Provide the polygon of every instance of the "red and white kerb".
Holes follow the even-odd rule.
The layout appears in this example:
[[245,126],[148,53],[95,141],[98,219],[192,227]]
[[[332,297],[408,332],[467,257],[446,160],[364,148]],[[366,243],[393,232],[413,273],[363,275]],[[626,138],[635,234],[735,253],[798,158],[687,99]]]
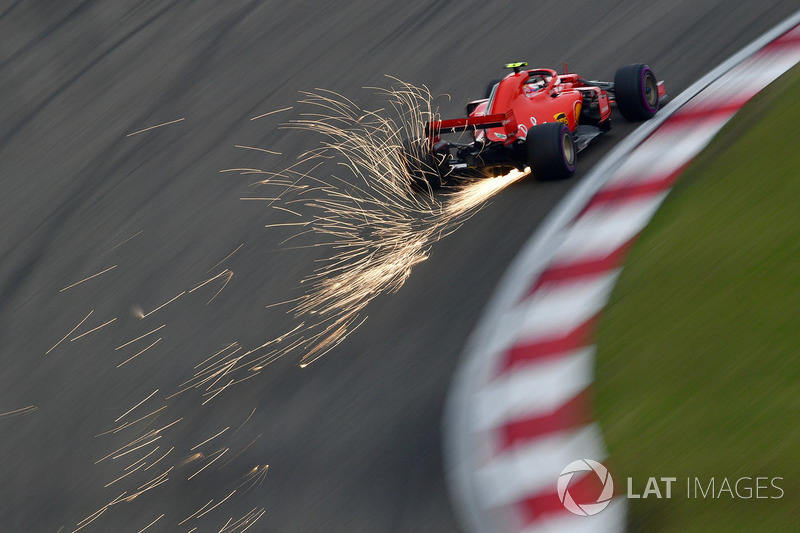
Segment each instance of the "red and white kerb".
[[[557,494],[557,480],[564,466],[578,459],[608,460],[601,432],[591,413],[591,393],[595,363],[595,326],[616,281],[628,249],[661,204],[677,177],[724,125],[754,95],[800,61],[800,25],[796,25],[753,52],[680,103],[677,99],[658,114],[669,114],[659,127],[630,150],[612,173],[602,177],[604,184],[577,210],[577,214],[547,236],[555,241],[549,261],[531,274],[516,280],[517,297],[488,318],[496,327],[479,342],[473,342],[471,370],[470,384],[456,384],[450,407],[460,421],[449,425],[448,461],[451,466],[451,487],[465,525],[472,531],[509,531],[530,533],[544,531],[624,531],[625,498],[616,496],[609,507],[593,517],[576,516],[565,509]],[[568,490],[573,499],[596,500],[597,483],[588,474],[573,479]]]

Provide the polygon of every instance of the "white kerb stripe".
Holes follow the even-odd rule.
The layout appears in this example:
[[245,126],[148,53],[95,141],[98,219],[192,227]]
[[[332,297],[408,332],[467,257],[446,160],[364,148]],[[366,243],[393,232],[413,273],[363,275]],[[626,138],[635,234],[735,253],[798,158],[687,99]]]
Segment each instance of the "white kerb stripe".
[[641,229],[651,218],[668,193],[667,191],[654,195],[636,199],[619,206],[592,209],[577,220],[554,255],[554,264],[577,262],[584,258],[591,258],[609,254],[616,250],[639,233]]
[[670,126],[658,131],[631,153],[629,157],[611,177],[606,188],[627,184],[636,184],[662,179],[675,171],[694,157],[706,146],[733,114],[733,111],[728,115],[718,116],[675,126]]
[[800,46],[777,49],[767,52],[763,52],[747,60],[718,79],[685,106],[684,110],[691,110],[699,107],[720,106],[729,102],[751,97],[794,66],[800,59]]
[[[791,30],[792,31],[787,32],[784,38],[796,39],[800,38],[800,25],[799,25],[795,27]],[[796,44],[795,46],[800,46]]]
[[506,453],[498,455],[474,472],[476,490],[483,508],[493,508],[515,503],[546,490],[555,492],[559,475],[568,464],[578,459],[589,458],[602,462],[607,456],[598,424],[594,423],[577,430],[560,433],[544,438],[535,440],[525,445],[512,448]]
[[532,341],[538,337],[548,337],[568,333],[596,314],[604,305],[620,271],[614,270],[607,274],[589,279],[569,283],[545,285],[512,310],[505,313],[487,340],[483,350],[487,357],[497,357],[516,344]]
[[564,405],[588,387],[593,382],[594,358],[594,347],[590,346],[573,352],[557,359],[541,363],[531,364],[500,377],[476,393],[475,398],[475,431],[490,430],[512,420],[530,416],[545,415]]
[[569,333],[598,313],[604,306],[621,270],[616,269],[604,275],[572,283],[545,285],[531,298],[531,305],[524,309],[521,323],[516,333],[513,344],[529,343],[537,339],[542,339]]

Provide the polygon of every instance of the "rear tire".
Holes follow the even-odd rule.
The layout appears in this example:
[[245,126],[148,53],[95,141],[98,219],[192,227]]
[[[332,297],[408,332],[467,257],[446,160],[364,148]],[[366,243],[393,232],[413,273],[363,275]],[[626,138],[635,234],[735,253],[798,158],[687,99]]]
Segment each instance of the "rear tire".
[[647,64],[630,64],[619,69],[615,75],[614,90],[617,107],[625,119],[629,121],[641,121],[651,119],[659,109],[659,101],[657,80],[653,72]]
[[427,192],[431,193],[441,188],[442,182],[441,170],[435,161],[434,156],[427,148],[427,144],[424,140],[411,142],[408,138],[402,141],[402,151],[403,161],[410,176],[412,185],[423,192]]
[[527,160],[534,177],[540,181],[560,180],[568,178],[574,173],[576,166],[576,150],[572,133],[565,124],[558,122],[540,124],[530,128],[526,136],[526,146]]

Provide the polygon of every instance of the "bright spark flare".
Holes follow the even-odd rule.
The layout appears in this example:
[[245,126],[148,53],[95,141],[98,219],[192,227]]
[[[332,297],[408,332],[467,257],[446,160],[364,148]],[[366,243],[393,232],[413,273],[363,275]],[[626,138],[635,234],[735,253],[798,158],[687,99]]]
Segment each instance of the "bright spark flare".
[[48,355],[60,344],[76,331],[92,314],[94,310],[91,310],[77,325],[70,330],[70,332],[61,339],[52,347],[45,354]]
[[80,284],[99,276],[116,268],[119,265],[114,265],[102,271],[92,275],[72,284],[63,288],[58,292],[63,292]]
[[269,468],[269,464],[257,465],[246,473],[241,484],[236,489],[248,484],[248,488],[244,490],[247,492],[254,488],[260,487],[267,475]]
[[116,317],[90,330],[71,339],[70,338],[70,342],[72,342],[88,335],[116,321],[117,319]]
[[185,120],[185,117],[178,119],[159,124],[152,126],[127,134],[126,137],[130,137],[144,132],[163,127],[169,125],[177,123]]
[[114,423],[118,422],[128,414],[144,403],[159,391],[156,389],[145,398],[132,407],[122,415],[115,420]]
[[164,338],[160,337],[158,339],[149,345],[145,348],[135,354],[117,365],[117,368],[119,368],[131,361],[140,355],[153,347],[160,342]]
[[[306,367],[336,347],[364,322],[366,306],[378,295],[397,292],[409,277],[414,267],[429,257],[435,242],[455,231],[491,197],[528,174],[518,171],[490,179],[466,179],[439,195],[415,189],[408,158],[416,155],[404,153],[404,139],[416,140],[411,148],[422,153],[424,123],[439,119],[430,92],[395,80],[400,89],[377,89],[389,101],[386,109],[371,111],[338,94],[323,90],[305,94],[300,103],[314,110],[283,126],[322,136],[320,146],[303,154],[295,164],[277,173],[249,167],[227,169],[220,171],[259,175],[260,185],[281,188],[268,196],[241,199],[269,201],[267,207],[292,218],[269,224],[270,228],[298,227],[297,233],[280,243],[312,237],[311,245],[324,252],[319,268],[300,282],[305,291],[300,297],[285,301],[298,323],[277,337],[252,348],[233,341],[194,367],[195,374],[166,400],[192,389],[202,389],[203,405],[238,383],[257,376],[268,364],[288,354],[299,354],[299,366]],[[213,468],[218,471],[227,467],[258,441],[260,434],[243,448],[221,447],[209,455],[199,451],[168,465],[168,458],[182,447],[169,446],[166,430],[182,421],[182,417],[160,428],[149,430],[97,461],[126,465],[119,475],[105,486],[140,483],[148,476],[154,476],[134,490],[125,492],[75,525],[81,530],[119,502],[127,502],[170,481],[169,472],[194,463],[196,470],[181,477],[188,481]],[[229,494],[219,501],[211,500],[181,523],[207,515],[237,495],[261,487],[270,465],[260,464],[251,468]],[[208,302],[212,302],[230,282],[234,271],[226,268],[214,276],[194,285],[148,312],[136,306],[130,311],[139,319],[146,318],[185,295],[216,281],[217,291]],[[230,518],[219,532],[246,531],[267,512],[257,507],[238,519]],[[148,428],[167,405],[100,434],[104,435],[142,427],[135,424],[146,421]],[[116,321],[111,320],[73,338],[91,313],[49,350],[48,354],[68,338],[75,341]],[[159,391],[155,391],[117,418],[116,424],[129,418]],[[346,170],[346,176],[319,175],[334,163]],[[196,451],[236,426],[229,426],[191,448]],[[159,331],[163,325],[118,346],[118,351]],[[206,272],[211,273],[240,250],[241,244]],[[160,338],[121,363],[120,367],[157,345]],[[66,287],[64,291],[110,271],[112,267]],[[272,154],[271,150],[239,145],[236,147]],[[34,407],[3,413],[0,417],[22,413]],[[253,410],[229,438],[254,416]],[[162,514],[142,530],[146,530],[163,518]]]
[[164,324],[154,329],[119,346],[114,350],[117,351],[157,331],[167,326]]
[[166,515],[164,514],[162,514],[152,522],[139,531],[138,533],[142,533],[143,532],[149,528]]
[[205,272],[207,273],[211,273],[209,272],[214,269],[226,261],[240,250],[244,245],[244,243],[241,243],[240,245],[224,258],[209,269]]
[[190,451],[193,451],[217,437],[226,431],[231,427],[229,426],[228,426],[216,434],[191,448],[190,447]]
[[19,415],[28,414],[37,411],[38,407],[32,405],[26,407],[13,410],[8,412],[0,413],[0,419],[7,418]]
[[251,121],[255,120],[274,114],[293,109],[294,108],[290,106],[290,107],[283,108],[271,111],[251,118]]
[[[440,197],[416,190],[403,147],[403,139],[412,139],[412,149],[422,155],[425,123],[439,119],[430,91],[395,80],[397,88],[376,90],[389,101],[388,110],[366,111],[344,96],[322,89],[304,94],[300,103],[313,109],[281,127],[319,134],[323,138],[319,147],[304,154],[299,162],[263,181],[264,185],[290,184],[297,197],[289,200],[282,194],[275,199],[285,205],[302,204],[309,215],[301,222],[271,223],[268,228],[299,226],[302,234],[317,235],[312,245],[329,251],[320,268],[301,281],[306,293],[294,302],[289,312],[305,320],[305,326],[291,335],[292,342],[257,356],[252,355],[245,363],[252,371],[290,352],[302,354],[298,365],[305,367],[330,351],[363,322],[362,314],[367,306],[377,295],[396,292],[405,283],[414,267],[428,258],[434,243],[453,232],[495,194],[528,174],[515,170],[506,175],[489,179],[465,179]],[[323,160],[334,160],[349,171],[350,178],[313,176]],[[296,217],[300,210],[282,207]],[[308,171],[302,171],[303,164],[314,166]],[[304,196],[312,188],[317,196]],[[226,368],[225,375],[236,369]]]
[[125,244],[142,233],[143,233],[144,230],[140,230],[135,234],[109,249],[101,254],[101,256],[106,254]]
[[181,293],[159,306],[147,313],[143,313],[139,319],[143,319],[149,316],[178,299],[186,293],[186,291],[182,291]]

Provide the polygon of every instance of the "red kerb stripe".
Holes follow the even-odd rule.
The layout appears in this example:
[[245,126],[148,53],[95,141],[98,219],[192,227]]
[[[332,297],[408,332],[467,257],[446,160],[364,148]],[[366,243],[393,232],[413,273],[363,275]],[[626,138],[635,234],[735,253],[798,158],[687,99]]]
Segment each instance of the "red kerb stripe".
[[525,344],[514,346],[504,353],[500,361],[498,375],[506,372],[518,365],[522,365],[551,356],[578,349],[590,344],[594,333],[597,315],[566,334],[556,334],[552,336]]
[[635,180],[631,182],[627,182],[616,185],[612,185],[596,193],[584,209],[582,215],[588,211],[597,208],[603,207],[608,204],[621,204],[625,202],[639,199],[643,197],[651,196],[662,193],[671,187],[679,175],[683,173],[689,163],[688,162],[664,176],[642,180]]
[[[558,481],[554,478],[552,488],[531,496],[517,503],[515,507],[519,510],[525,526],[542,519],[543,515],[564,514],[572,515],[563,505],[558,496],[556,485]],[[576,503],[595,503],[601,492],[601,484],[595,472],[588,472],[582,475],[576,473],[569,485],[568,490],[570,495]]]
[[560,264],[556,264],[550,267],[541,274],[534,286],[526,296],[527,297],[536,292],[542,285],[595,276],[603,274],[615,268],[621,264],[635,238],[635,237],[620,247],[607,254],[583,259],[577,262]]
[[763,53],[764,50],[767,50],[781,47],[789,45],[796,45],[800,46],[800,26],[796,26],[785,33],[780,37],[765,46],[759,53]]
[[498,453],[502,453],[515,445],[523,443],[545,434],[552,433],[581,426],[592,422],[591,401],[590,389],[586,389],[562,406],[548,414],[516,420],[506,424],[497,430],[500,441]]
[[746,94],[739,97],[735,100],[730,101],[717,105],[711,105],[707,102],[693,105],[689,104],[669,117],[659,129],[652,135],[664,135],[668,134],[670,128],[679,126],[684,127],[684,123],[691,122],[693,127],[699,126],[702,122],[711,120],[718,121],[723,120],[736,113],[755,94]]

